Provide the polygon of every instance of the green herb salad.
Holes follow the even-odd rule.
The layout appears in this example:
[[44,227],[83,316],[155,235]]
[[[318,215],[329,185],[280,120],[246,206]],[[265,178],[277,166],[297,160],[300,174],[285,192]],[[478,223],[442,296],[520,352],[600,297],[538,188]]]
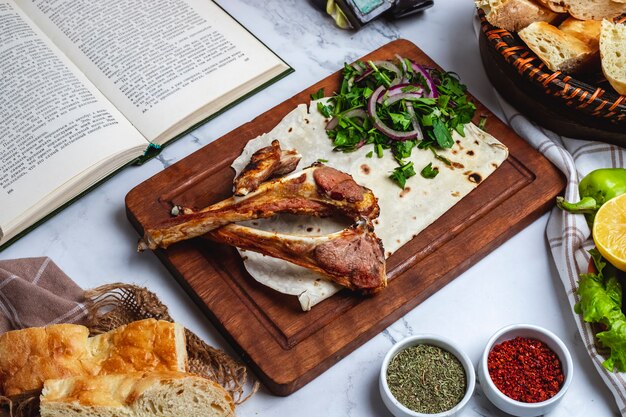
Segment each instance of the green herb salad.
[[[453,148],[454,144],[452,134],[454,130],[464,137],[464,126],[472,120],[476,110],[466,93],[466,86],[462,84],[456,74],[423,67],[409,59],[397,56],[395,61],[367,61],[344,65],[343,76],[340,89],[327,102],[318,102],[318,110],[326,117],[331,119],[326,127],[327,133],[337,151],[350,152],[365,146],[373,146],[367,156],[381,158],[386,149],[391,150],[398,164],[389,177],[403,189],[407,179],[419,173],[425,178],[435,178],[439,172],[430,165],[415,168],[412,162],[405,161],[416,148],[432,152],[438,160],[450,166],[450,161],[438,154],[437,150]],[[321,99],[324,95],[324,90],[311,95],[312,99]]]

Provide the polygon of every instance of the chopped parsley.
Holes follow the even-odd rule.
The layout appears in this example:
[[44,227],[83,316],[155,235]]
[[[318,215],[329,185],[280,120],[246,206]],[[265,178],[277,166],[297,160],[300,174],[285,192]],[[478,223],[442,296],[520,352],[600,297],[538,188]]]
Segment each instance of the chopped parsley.
[[395,168],[390,177],[393,181],[397,183],[404,190],[406,183],[407,179],[411,177],[416,175],[413,162],[404,163],[402,160],[397,162],[401,165],[399,167]]
[[324,97],[324,88],[320,88],[317,92],[310,95],[311,100],[316,100],[320,99]]
[[485,127],[488,119],[486,115],[482,115],[479,122],[478,126],[481,130],[485,131]]
[[434,168],[432,167],[432,163],[430,163],[422,169],[420,173],[422,177],[429,179],[435,178],[438,174],[439,172],[438,168]]

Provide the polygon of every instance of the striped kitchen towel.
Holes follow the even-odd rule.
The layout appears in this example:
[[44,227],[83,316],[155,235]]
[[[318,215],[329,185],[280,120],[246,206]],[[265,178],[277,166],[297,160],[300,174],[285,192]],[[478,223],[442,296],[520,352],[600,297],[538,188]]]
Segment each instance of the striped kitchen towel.
[[86,318],[87,312],[84,302],[84,291],[67,276],[50,258],[44,257],[6,260],[0,260],[0,334],[13,330],[59,323],[80,323]]
[[[510,126],[560,169],[568,179],[564,197],[567,201],[579,201],[578,183],[587,173],[599,168],[615,167],[626,168],[626,149],[600,142],[577,140],[563,137],[534,124],[507,103],[502,98],[498,97],[504,113]],[[590,258],[588,251],[594,247],[591,232],[583,215],[574,215],[554,207],[549,217],[546,232],[552,254],[572,310],[579,298],[576,292],[579,273],[587,271]],[[581,337],[595,367],[614,395],[621,414],[626,417],[626,373],[611,373],[601,366],[605,358],[598,352],[591,326],[583,321],[581,315],[575,314],[575,320]]]

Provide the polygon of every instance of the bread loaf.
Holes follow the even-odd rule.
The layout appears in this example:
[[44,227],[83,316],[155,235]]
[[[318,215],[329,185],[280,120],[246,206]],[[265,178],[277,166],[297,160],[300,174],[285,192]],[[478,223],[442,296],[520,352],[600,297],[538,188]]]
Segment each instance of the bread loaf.
[[87,339],[89,372],[94,375],[101,374],[124,373],[135,371],[185,371],[187,366],[187,355],[184,330],[183,326],[176,323],[148,319],[130,323],[103,334]]
[[626,95],[626,25],[613,23],[607,20],[603,20],[601,25],[600,50],[603,73],[611,85],[619,94]]
[[186,371],[186,349],[183,327],[177,324],[149,319],[122,326],[110,332],[90,338],[88,328],[79,325],[63,324],[7,332],[0,337],[0,388],[3,395],[10,396],[33,390],[42,389],[44,380],[82,375],[93,375],[137,371]]
[[626,3],[612,0],[562,0],[569,13],[574,17],[581,20],[594,20],[611,19],[620,15],[626,12]]
[[89,332],[87,328],[83,326],[68,324],[61,324],[42,328],[30,328],[22,330],[8,332],[0,337],[0,381],[2,394],[7,396],[19,394],[25,391],[39,389],[43,386],[44,380],[53,377],[58,378],[83,374],[85,370],[80,359],[86,357],[86,349]]
[[482,9],[488,22],[496,27],[516,32],[526,27],[532,23],[540,21],[549,22],[553,22],[559,15],[551,10],[530,0],[475,0],[476,6]]
[[562,0],[539,0],[539,2],[543,4],[546,7],[557,13],[565,13],[567,12],[567,8],[564,4]]
[[593,50],[587,46],[587,44],[571,34],[566,33],[547,23],[543,22],[535,22],[519,32],[519,36],[527,45],[546,65],[550,70],[555,71],[559,70],[565,73],[574,73],[583,70],[588,63],[593,60],[595,54]]
[[594,52],[599,50],[599,46],[601,26],[601,21],[595,20],[580,20],[570,17],[558,26],[560,30],[576,37],[587,44]]
[[220,385],[207,379],[190,374],[173,372],[156,373],[143,373],[109,375],[90,377],[83,376],[46,381],[40,400],[41,417],[156,417],[234,417],[234,406],[232,398]]

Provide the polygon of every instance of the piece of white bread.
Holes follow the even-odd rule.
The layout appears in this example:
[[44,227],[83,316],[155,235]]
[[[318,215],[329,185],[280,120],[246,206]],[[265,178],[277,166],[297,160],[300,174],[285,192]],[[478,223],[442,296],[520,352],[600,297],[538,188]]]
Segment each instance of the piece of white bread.
[[597,51],[599,50],[600,35],[601,29],[601,21],[597,20],[580,20],[570,17],[559,25],[559,30],[576,37],[587,44],[592,50]]
[[566,33],[547,23],[543,22],[535,22],[519,32],[519,36],[526,44],[546,65],[550,70],[555,71],[559,70],[565,73],[575,73],[583,70],[588,63],[594,58],[594,51],[586,45],[587,44],[571,34]]
[[567,12],[567,8],[562,0],[540,0],[538,1],[544,5],[544,6],[557,13],[565,13]]
[[97,336],[89,338],[89,330],[82,325],[62,324],[7,332],[0,337],[0,394],[10,396],[29,391],[41,389],[45,380],[55,378],[62,378],[81,375],[92,375],[139,371],[185,371],[187,359],[184,328],[178,324],[150,319],[134,322]]
[[602,23],[600,41],[600,50],[603,73],[613,88],[621,95],[626,95],[626,25],[613,23],[605,19]]
[[620,15],[626,12],[626,5],[625,3],[612,0],[562,0],[569,13],[574,17],[581,20],[594,20],[611,19]]
[[488,22],[494,26],[510,31],[517,32],[534,22],[540,21],[549,22],[553,22],[558,16],[558,14],[547,8],[530,0],[475,0],[475,4],[485,12],[485,16]]
[[234,404],[230,395],[218,384],[205,378],[190,374],[174,372],[157,372],[155,373],[138,373],[95,376],[82,376],[63,379],[47,380],[40,398],[40,409],[41,417],[176,417],[234,417]]

